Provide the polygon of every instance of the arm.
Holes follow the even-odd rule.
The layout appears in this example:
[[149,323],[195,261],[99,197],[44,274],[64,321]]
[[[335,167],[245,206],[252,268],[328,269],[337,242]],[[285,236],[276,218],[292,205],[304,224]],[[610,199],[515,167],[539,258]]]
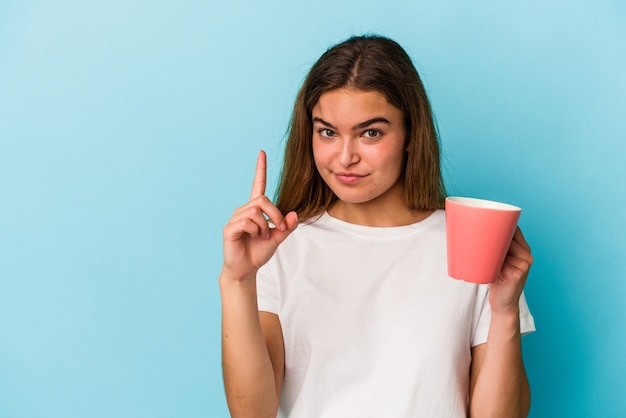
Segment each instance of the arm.
[[251,280],[242,283],[230,282],[222,276],[220,280],[223,310],[222,321],[222,348],[224,381],[229,409],[233,417],[276,417],[282,384],[284,368],[284,353],[282,332],[277,315],[264,312],[258,312],[256,298],[255,280]]
[[530,405],[530,389],[522,359],[520,335],[519,330],[519,318],[504,317],[492,319],[487,343],[472,348],[472,359],[470,375],[470,417],[527,417]]
[[491,287],[489,302],[492,310],[492,314],[487,343],[472,348],[472,361],[470,373],[470,394],[469,417],[496,417],[514,418],[527,416],[530,404],[530,389],[522,358],[519,312],[519,300],[533,260],[530,254],[530,249],[519,229],[517,229],[499,278]]
[[[233,417],[275,417],[278,406],[284,366],[284,354],[282,334],[278,316],[258,311],[256,288],[256,276],[258,269],[268,261],[282,242],[298,226],[296,213],[290,213],[285,216],[265,197],[265,154],[260,152],[250,202],[237,209],[224,229],[224,261],[219,281],[222,301],[222,354],[225,389],[230,412]],[[265,215],[278,227],[271,229]]]

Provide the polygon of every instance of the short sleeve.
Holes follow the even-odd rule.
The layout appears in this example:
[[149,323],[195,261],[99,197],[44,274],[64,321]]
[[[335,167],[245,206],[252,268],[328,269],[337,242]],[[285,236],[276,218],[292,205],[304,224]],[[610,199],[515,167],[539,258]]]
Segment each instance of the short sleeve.
[[535,331],[536,330],[533,316],[531,314],[528,306],[526,300],[524,293],[521,294],[520,301],[520,324],[521,334],[524,335]]
[[[476,311],[474,316],[477,320],[474,325],[474,330],[471,342],[471,346],[473,347],[487,342],[487,338],[491,319],[491,309],[489,303],[489,291],[488,289],[483,298],[477,300]],[[524,293],[522,293],[519,303],[520,313],[520,330],[522,335],[523,335],[536,331],[534,320],[528,307]]]
[[258,307],[259,311],[263,311],[278,314],[280,305],[280,296],[279,287],[277,283],[277,278],[272,273],[270,264],[268,263],[263,266],[258,270],[256,279],[257,295]]

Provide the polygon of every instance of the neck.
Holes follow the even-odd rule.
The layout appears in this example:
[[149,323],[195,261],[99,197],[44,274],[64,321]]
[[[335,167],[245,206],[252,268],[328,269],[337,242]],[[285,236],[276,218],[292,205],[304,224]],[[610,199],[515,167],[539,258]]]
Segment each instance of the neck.
[[383,202],[350,203],[339,200],[332,205],[328,212],[333,217],[347,222],[359,225],[377,227],[391,227],[408,225],[416,223],[425,219],[433,213],[431,210],[425,211],[409,209],[403,198],[399,202],[397,199],[394,203],[387,200]]

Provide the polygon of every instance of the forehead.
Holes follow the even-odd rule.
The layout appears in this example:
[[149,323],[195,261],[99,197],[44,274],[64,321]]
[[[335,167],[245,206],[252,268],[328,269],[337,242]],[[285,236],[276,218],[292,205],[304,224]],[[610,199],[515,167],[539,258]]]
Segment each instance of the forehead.
[[402,118],[402,112],[396,107],[391,104],[382,93],[372,90],[366,90],[341,88],[331,90],[322,94],[312,110],[313,117],[319,117],[330,122],[329,118],[336,118],[348,122],[356,122],[375,117],[384,117],[390,120],[395,119]]

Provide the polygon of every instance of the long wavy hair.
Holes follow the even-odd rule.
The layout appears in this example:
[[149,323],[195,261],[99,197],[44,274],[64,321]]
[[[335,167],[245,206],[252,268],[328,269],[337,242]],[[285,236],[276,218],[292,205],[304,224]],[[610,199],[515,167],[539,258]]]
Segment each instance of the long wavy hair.
[[276,205],[283,214],[295,210],[301,220],[307,219],[320,214],[331,207],[337,198],[318,173],[314,161],[312,145],[313,128],[312,110],[323,93],[338,88],[350,88],[378,92],[384,95],[388,102],[400,109],[403,113],[407,135],[407,150],[403,178],[406,203],[411,210],[430,210],[443,208],[446,194],[440,167],[440,147],[430,103],[419,75],[410,58],[401,46],[393,40],[380,36],[369,35],[352,37],[328,49],[313,66],[298,93],[289,127],[283,165],[276,193]]

